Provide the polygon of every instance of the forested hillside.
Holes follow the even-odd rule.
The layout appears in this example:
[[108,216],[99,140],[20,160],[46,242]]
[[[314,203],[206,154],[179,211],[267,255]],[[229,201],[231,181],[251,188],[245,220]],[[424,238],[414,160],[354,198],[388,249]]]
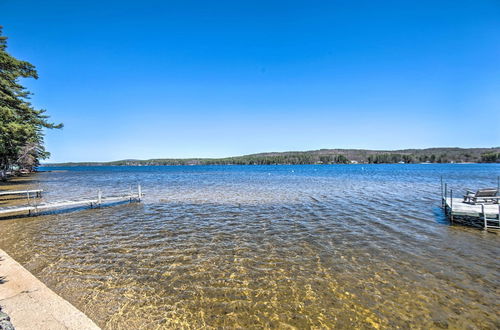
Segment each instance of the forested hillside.
[[220,158],[161,159],[139,160],[124,160],[109,162],[102,162],[51,164],[47,165],[83,166],[88,165],[133,165],[137,166],[146,165],[258,165],[285,164],[337,164],[360,163],[371,163],[375,164],[388,163],[448,163],[452,162],[459,163],[469,162],[500,163],[500,147],[494,148],[445,148],[411,149],[389,151],[346,149],[324,149],[312,151],[296,152],[280,152],[264,153],[233,157]]

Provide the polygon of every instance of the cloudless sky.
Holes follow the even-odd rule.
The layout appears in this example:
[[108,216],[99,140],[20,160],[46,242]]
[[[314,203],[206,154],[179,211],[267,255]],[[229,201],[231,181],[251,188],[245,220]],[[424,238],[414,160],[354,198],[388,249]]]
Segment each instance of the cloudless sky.
[[52,154],[50,161],[101,161],[136,158],[220,157],[270,151],[308,150],[323,148],[354,148],[387,149],[452,146],[467,147],[491,147],[500,145],[500,0],[340,1],[188,1],[100,1],[0,0],[0,22],[8,39],[8,51],[18,58],[29,61],[37,67],[41,78],[22,82],[35,94],[32,99],[35,107],[47,109],[53,121],[65,123],[65,129],[47,132],[46,143]]

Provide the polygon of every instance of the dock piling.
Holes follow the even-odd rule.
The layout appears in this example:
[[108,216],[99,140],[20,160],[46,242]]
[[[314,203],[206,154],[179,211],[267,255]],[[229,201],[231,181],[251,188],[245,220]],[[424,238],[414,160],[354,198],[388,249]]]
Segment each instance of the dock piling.
[[452,224],[453,222],[453,191],[454,190],[450,189],[450,220]]
[[481,212],[483,216],[484,226],[484,230],[487,230],[487,222],[486,213],[484,208],[484,204],[481,204]]
[[444,208],[445,203],[444,199],[443,186],[443,178],[441,175],[440,180],[440,190],[441,196],[442,208]]
[[446,204],[447,196],[447,183],[445,183],[444,186],[444,205],[445,213],[447,213],[447,202]]

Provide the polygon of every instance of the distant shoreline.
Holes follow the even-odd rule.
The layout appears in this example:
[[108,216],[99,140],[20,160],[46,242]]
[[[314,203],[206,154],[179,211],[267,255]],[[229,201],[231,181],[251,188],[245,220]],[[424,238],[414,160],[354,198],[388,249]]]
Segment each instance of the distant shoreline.
[[[301,165],[308,166],[315,165],[319,166],[328,165],[441,165],[461,165],[484,164],[500,164],[500,163],[482,162],[458,162],[440,163],[436,162],[432,163],[428,162],[429,163],[343,163],[321,164],[314,164],[316,163],[308,164],[262,164],[176,164],[148,165],[139,164],[135,165],[126,165],[122,164],[118,165],[114,164],[104,164],[100,163],[92,164],[81,164],[71,163],[70,165],[62,163],[48,164],[43,164],[38,167],[40,168],[48,168],[52,167],[56,168],[61,167],[149,167],[147,166],[164,167],[189,166],[297,166]],[[41,173],[47,172],[55,173],[66,172],[69,170],[57,170],[43,169],[41,170],[36,170],[35,173]]]
[[140,160],[132,159],[104,162],[71,162],[42,164],[43,167],[72,166],[151,166],[178,165],[303,165],[326,164],[419,164],[446,163],[500,163],[500,146],[490,148],[436,148],[418,149],[384,150],[342,149],[324,149],[309,151],[271,152],[221,158],[194,158],[178,159],[172,158]]

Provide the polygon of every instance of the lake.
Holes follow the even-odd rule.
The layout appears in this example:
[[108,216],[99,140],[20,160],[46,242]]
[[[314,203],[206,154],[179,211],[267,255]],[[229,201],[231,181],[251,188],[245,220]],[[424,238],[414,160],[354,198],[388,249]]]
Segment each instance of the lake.
[[139,182],[145,194],[143,202],[0,221],[0,246],[46,284],[105,329],[210,327],[339,328],[500,328],[498,313],[500,297],[500,239],[497,233],[448,224],[440,207],[440,176],[460,195],[467,188],[496,187],[500,164],[423,164],[367,165],[348,165],[75,167],[40,169],[55,171],[35,174],[28,186],[45,189],[44,200],[53,201],[97,195],[99,187],[105,196],[135,189]]

